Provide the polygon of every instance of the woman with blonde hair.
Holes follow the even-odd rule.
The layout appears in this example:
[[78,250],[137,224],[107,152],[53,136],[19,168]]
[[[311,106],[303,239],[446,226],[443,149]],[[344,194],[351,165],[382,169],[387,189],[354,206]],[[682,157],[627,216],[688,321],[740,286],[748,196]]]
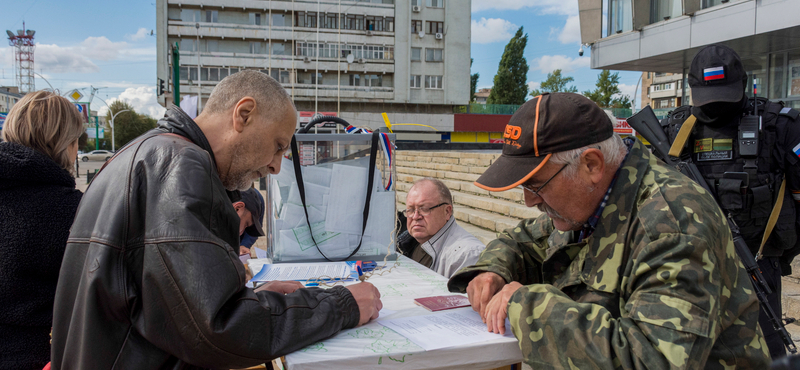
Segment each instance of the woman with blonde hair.
[[82,193],[75,189],[76,184],[73,176],[79,138],[84,130],[82,117],[74,105],[54,92],[39,91],[26,94],[9,112],[2,133],[3,142],[0,142],[0,257],[0,354],[0,369],[42,369],[50,360],[49,336],[52,324],[54,298],[61,263],[69,233]]

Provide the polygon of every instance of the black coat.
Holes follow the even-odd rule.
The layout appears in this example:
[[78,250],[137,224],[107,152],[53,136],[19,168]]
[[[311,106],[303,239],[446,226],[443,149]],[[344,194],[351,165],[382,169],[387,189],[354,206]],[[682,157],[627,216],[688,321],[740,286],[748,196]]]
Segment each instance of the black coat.
[[256,293],[245,285],[245,270],[239,259],[239,220],[217,172],[214,155],[203,132],[185,113],[173,107],[160,122],[158,128],[138,138],[121,150],[93,180],[78,211],[68,242],[56,296],[53,330],[52,369],[149,369],[242,368],[259,364],[309,345],[358,324],[359,308],[348,289],[340,287],[325,290],[314,288],[302,289],[287,295],[265,291]]
[[58,276],[69,233],[82,193],[75,189],[75,182],[72,176],[47,156],[28,147],[3,141],[0,145],[0,369],[41,369],[50,359],[49,333],[52,325],[53,305]]

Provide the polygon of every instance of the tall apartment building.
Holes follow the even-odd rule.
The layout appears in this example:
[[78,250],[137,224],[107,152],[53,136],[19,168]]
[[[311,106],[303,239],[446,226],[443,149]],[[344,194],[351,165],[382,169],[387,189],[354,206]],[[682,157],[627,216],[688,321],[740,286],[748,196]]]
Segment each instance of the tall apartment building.
[[439,131],[452,131],[452,106],[467,104],[469,99],[470,19],[470,1],[423,0],[157,0],[158,78],[166,81],[166,92],[158,98],[162,105],[172,104],[172,46],[177,43],[180,51],[180,95],[200,95],[199,105],[201,110],[216,83],[226,76],[244,69],[255,69],[274,77],[291,93],[299,112],[337,112],[351,123],[376,128],[382,126],[381,112],[388,112],[393,123],[410,122],[433,126]]
[[784,101],[791,107],[800,108],[800,19],[796,16],[800,11],[800,1],[791,0],[578,0],[582,43],[591,45],[591,67],[597,69],[666,72],[686,75],[695,54],[703,47],[716,43],[724,44],[737,51],[750,78],[747,90],[748,95],[752,95],[752,77],[758,78],[758,95]]
[[641,104],[640,108],[650,105],[653,109],[673,109],[682,105],[691,104],[691,90],[682,74],[659,72],[642,72],[641,95]]

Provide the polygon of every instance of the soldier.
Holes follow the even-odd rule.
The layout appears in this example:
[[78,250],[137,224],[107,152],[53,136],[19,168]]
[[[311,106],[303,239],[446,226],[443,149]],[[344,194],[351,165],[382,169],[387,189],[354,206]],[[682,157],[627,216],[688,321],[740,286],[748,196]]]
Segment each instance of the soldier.
[[528,207],[536,206],[545,213],[499,234],[499,238],[489,243],[476,264],[457,272],[448,283],[450,291],[467,292],[473,308],[480,313],[489,331],[503,333],[506,316],[519,343],[525,362],[535,368],[662,368],[711,369],[731,367],[753,368],[766,367],[770,361],[758,322],[758,304],[744,268],[736,254],[729,229],[715,200],[696,183],[659,161],[636,139],[621,140],[613,131],[611,120],[597,105],[581,95],[566,93],[551,93],[532,98],[515,113],[506,128],[503,155],[476,181],[476,185],[491,191],[505,191],[521,185]]
[[[800,251],[797,235],[800,214],[796,214],[795,201],[800,201],[800,131],[799,112],[763,98],[749,99],[745,94],[748,78],[740,58],[734,50],[722,45],[710,45],[701,50],[693,59],[688,77],[694,105],[677,108],[662,124],[666,126],[670,139],[674,141],[684,121],[692,114],[697,120],[683,153],[691,153],[692,159],[716,195],[724,212],[731,214],[751,252],[756,255],[760,269],[772,292],[767,299],[777,317],[781,317],[781,275],[791,274],[790,262]],[[762,311],[759,321],[773,359],[784,356],[786,351],[781,337]],[[766,240],[762,240],[784,178],[786,191],[781,201],[778,218],[773,230]],[[757,112],[753,107],[757,100]]]

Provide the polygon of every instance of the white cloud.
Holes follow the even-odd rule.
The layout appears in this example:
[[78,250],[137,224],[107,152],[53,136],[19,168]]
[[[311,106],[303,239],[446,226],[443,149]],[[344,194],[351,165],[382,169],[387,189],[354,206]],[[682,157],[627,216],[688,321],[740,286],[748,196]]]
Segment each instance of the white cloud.
[[135,34],[124,36],[129,40],[134,41],[138,41],[143,39],[148,36],[149,32],[146,28],[139,28]]
[[50,73],[88,73],[99,72],[99,67],[86,57],[82,51],[78,49],[69,47],[65,48],[54,44],[38,44],[36,47],[35,56],[36,69],[45,70]]
[[558,38],[562,44],[579,43],[581,38],[580,31],[580,24],[578,15],[568,16],[565,25],[560,31]]
[[479,20],[471,20],[471,26],[472,42],[474,43],[483,44],[509,40],[514,35],[512,33],[519,27],[506,20],[497,18],[482,18]]
[[635,100],[635,98],[639,97],[640,93],[636,91],[638,90],[636,85],[631,85],[619,83],[618,86],[621,95],[626,95],[633,100]]
[[[157,119],[162,117],[166,109],[159,104],[158,105],[155,89],[155,87],[143,87],[132,88],[128,88],[116,98],[106,99],[109,105],[118,100],[124,101],[130,104],[137,113],[146,114]],[[107,112],[108,108],[104,106],[97,111],[100,116],[104,116]]]
[[118,58],[121,50],[127,48],[128,44],[125,42],[113,42],[103,36],[99,37],[89,37],[82,42],[79,46],[71,48],[92,59],[102,60],[104,61],[113,60]]
[[487,10],[519,10],[525,8],[535,8],[542,14],[551,14],[572,16],[578,14],[578,1],[550,0],[472,0],[472,13]]
[[535,90],[540,88],[541,83],[539,82],[535,82],[531,81],[527,83],[528,85],[528,90],[531,91]]
[[580,68],[589,67],[590,65],[590,58],[584,57],[571,58],[563,55],[547,55],[533,60],[533,69],[541,70],[542,73],[550,73],[556,69],[560,69],[564,72],[569,72]]

